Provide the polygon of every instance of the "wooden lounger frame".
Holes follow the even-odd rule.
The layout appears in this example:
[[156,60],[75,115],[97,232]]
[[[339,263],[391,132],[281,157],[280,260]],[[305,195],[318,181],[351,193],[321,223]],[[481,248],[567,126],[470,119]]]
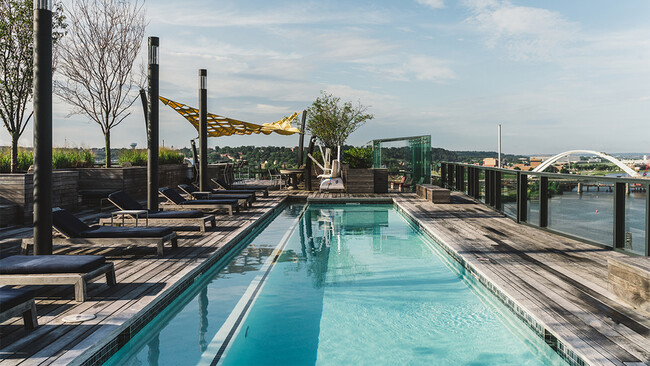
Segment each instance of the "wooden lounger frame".
[[[164,243],[170,241],[173,249],[177,248],[177,234],[174,232],[159,238],[88,238],[52,237],[52,243],[60,245],[63,244],[90,245],[105,245],[122,244],[145,245],[155,244],[157,247],[157,255],[161,256],[164,255]],[[33,246],[33,237],[29,238],[23,238],[21,246],[21,254],[28,254],[29,250],[29,246]]]
[[167,202],[165,203],[161,203],[159,207],[160,211],[169,210],[173,211],[176,210],[194,210],[215,211],[220,209],[224,209],[228,211],[228,215],[232,216],[234,211],[239,212],[239,204],[201,204],[179,205],[173,203]]
[[[220,194],[214,194],[210,192],[202,192],[198,191],[193,193],[188,192],[179,185],[178,188],[180,189],[187,200],[208,199],[208,200],[213,199],[220,199]],[[241,199],[237,199],[239,205],[243,208],[248,208],[252,207],[252,203],[249,198],[243,198]],[[199,198],[194,195],[199,195],[206,198]],[[237,195],[237,193],[232,193],[233,195]]]
[[[212,228],[216,228],[216,220],[214,215],[207,215],[202,217],[188,218],[148,218],[149,224],[158,225],[177,224],[191,226],[199,226],[201,233],[205,233],[208,222],[211,224]],[[113,220],[113,225],[117,226],[121,226],[123,220],[125,225],[135,225],[136,219],[130,216],[123,219]],[[102,218],[98,221],[100,225],[111,225],[111,218]],[[138,221],[142,222],[143,218],[139,218]]]
[[115,272],[113,263],[107,263],[92,271],[85,273],[63,273],[41,274],[4,274],[0,275],[0,285],[75,285],[75,301],[82,302],[86,300],[87,296],[86,288],[88,280],[105,274],[107,285],[112,286],[116,284]]
[[36,310],[35,301],[33,297],[21,303],[20,303],[15,306],[0,313],[0,322],[4,322],[4,321],[13,317],[22,316],[24,321],[24,327],[27,329],[33,329],[38,327],[37,314]]

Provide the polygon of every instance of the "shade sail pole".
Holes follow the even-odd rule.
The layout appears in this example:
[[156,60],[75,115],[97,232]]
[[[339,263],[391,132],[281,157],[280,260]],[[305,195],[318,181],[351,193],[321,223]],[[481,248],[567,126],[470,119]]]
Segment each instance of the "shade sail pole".
[[208,168],[208,164],[207,157],[208,153],[207,140],[207,69],[199,69],[199,133],[200,137],[199,146],[200,153],[199,160],[200,164],[199,168],[200,184],[200,191],[204,192],[209,190]]
[[148,157],[147,168],[148,177],[147,181],[148,205],[148,209],[154,211],[158,211],[159,207],[158,190],[159,149],[159,104],[158,100],[159,94],[159,37],[149,37],[148,91],[149,95],[148,104],[147,128],[148,142]]
[[302,115],[299,144],[298,153],[298,167],[300,167],[303,165],[304,149],[305,124],[306,122],[306,110],[303,110]]
[[33,136],[34,155],[33,162],[33,213],[34,255],[48,255],[52,253],[52,117],[52,0],[35,0],[33,11],[33,25],[34,29],[33,38],[33,85],[34,89],[33,104],[33,115],[34,119]]

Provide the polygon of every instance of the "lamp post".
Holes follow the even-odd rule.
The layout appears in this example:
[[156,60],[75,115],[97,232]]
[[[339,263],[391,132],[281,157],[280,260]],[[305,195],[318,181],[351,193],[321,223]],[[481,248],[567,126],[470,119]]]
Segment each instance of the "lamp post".
[[34,29],[33,38],[34,43],[33,52],[34,63],[33,80],[34,93],[33,100],[33,114],[34,118],[33,137],[34,154],[33,163],[33,213],[34,255],[41,255],[52,254],[52,0],[34,0],[33,25]]
[[159,37],[149,37],[148,41],[148,92],[149,96],[147,109],[148,151],[148,179],[147,183],[148,199],[148,209],[154,211],[158,211],[158,179],[159,157],[159,105],[158,101],[159,97]]
[[200,191],[209,191],[207,171],[208,170],[207,153],[208,149],[207,144],[207,69],[199,69],[199,133],[200,137],[199,142],[200,146],[199,147],[200,153],[199,160],[200,164],[199,168],[200,182]]

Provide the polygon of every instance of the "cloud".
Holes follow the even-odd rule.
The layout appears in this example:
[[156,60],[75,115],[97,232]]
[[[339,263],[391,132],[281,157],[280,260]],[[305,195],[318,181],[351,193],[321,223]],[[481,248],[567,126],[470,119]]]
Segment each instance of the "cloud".
[[366,71],[374,73],[387,80],[402,81],[410,81],[414,80],[440,82],[444,82],[450,80],[455,79],[456,75],[449,65],[449,61],[444,60],[433,57],[421,55],[400,55],[393,58],[387,59],[379,63],[373,63],[369,61],[367,65],[362,68]]
[[433,9],[438,9],[443,8],[445,7],[444,2],[444,0],[416,0],[417,3],[427,6]]
[[516,60],[524,60],[535,59],[548,60],[557,55],[563,47],[575,40],[575,34],[579,29],[578,25],[567,20],[560,13],[540,8],[514,5],[507,0],[466,0],[463,4],[473,13],[466,21],[475,26],[485,37],[487,46],[491,48],[498,48],[502,47],[506,49],[510,57]]

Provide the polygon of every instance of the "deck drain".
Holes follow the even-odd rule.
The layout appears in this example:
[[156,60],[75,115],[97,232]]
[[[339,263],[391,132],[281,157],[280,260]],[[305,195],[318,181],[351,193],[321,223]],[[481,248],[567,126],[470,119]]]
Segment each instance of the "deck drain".
[[72,314],[61,319],[65,323],[69,323],[82,322],[91,320],[95,319],[96,316],[93,314]]

